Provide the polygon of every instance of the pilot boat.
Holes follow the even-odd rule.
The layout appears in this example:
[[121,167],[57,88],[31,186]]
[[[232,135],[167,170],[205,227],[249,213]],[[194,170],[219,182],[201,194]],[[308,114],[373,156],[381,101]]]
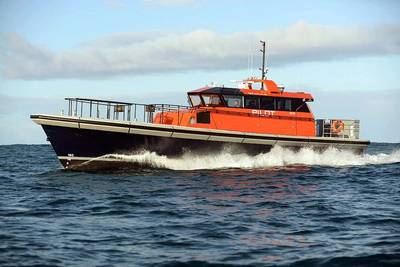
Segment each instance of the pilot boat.
[[315,100],[309,92],[287,92],[283,86],[279,86],[272,80],[266,79],[265,56],[265,42],[262,42],[263,61],[261,78],[253,77],[240,81],[237,88],[211,85],[187,92],[189,106],[162,104],[143,104],[84,98],[65,98],[68,102],[68,113],[64,115],[32,114],[31,119],[42,127],[58,158],[65,169],[80,170],[95,170],[125,167],[132,168],[141,167],[121,156],[137,154],[147,151],[170,157],[178,157],[186,153],[205,154],[218,152],[228,147],[231,153],[245,153],[252,155],[268,152],[274,145],[295,149],[310,147],[317,150],[323,150],[332,147],[342,150],[351,150],[362,154],[371,141],[359,139],[360,129],[360,121],[347,119],[315,119],[309,104]]

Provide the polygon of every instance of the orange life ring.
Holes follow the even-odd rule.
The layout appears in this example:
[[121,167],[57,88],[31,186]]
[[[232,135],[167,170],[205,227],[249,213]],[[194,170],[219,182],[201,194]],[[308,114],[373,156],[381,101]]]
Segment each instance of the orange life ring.
[[335,134],[339,134],[343,131],[344,127],[344,125],[343,121],[339,120],[332,120],[331,125],[331,132]]

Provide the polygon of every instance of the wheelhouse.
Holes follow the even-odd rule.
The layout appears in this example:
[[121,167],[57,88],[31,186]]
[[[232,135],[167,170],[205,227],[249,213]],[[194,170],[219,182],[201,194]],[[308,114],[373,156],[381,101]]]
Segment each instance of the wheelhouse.
[[[220,107],[242,109],[253,109],[275,111],[281,111],[310,113],[311,112],[307,104],[307,102],[313,101],[313,97],[307,93],[299,92],[295,93],[285,92],[283,87],[277,87],[274,82],[268,80],[269,87],[267,85],[265,90],[262,89],[258,90],[253,89],[253,83],[247,83],[247,88],[240,88],[212,87],[205,87],[188,93],[188,99],[190,104],[193,108],[200,107]],[[279,90],[271,90],[269,88],[274,86]]]

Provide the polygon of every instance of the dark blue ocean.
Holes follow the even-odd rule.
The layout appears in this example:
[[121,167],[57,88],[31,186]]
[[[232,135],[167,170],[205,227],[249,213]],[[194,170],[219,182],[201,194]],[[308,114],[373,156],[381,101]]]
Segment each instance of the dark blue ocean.
[[400,144],[380,144],[374,143],[363,156],[331,149],[321,154],[305,149],[298,152],[277,148],[268,153],[253,157],[222,152],[218,155],[198,156],[189,154],[179,159],[171,159],[149,153],[133,156],[120,156],[132,161],[145,162],[147,167],[140,170],[100,173],[70,172],[62,169],[50,145],[20,145],[0,146],[0,266],[400,266]]

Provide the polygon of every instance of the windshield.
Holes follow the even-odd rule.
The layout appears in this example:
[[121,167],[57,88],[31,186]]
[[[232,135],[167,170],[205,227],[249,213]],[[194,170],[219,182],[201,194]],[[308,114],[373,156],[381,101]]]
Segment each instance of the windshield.
[[205,105],[208,106],[220,106],[222,105],[221,100],[219,96],[220,95],[212,94],[204,94],[202,95]]
[[189,95],[190,101],[193,107],[200,106],[202,104],[201,99],[199,95]]

